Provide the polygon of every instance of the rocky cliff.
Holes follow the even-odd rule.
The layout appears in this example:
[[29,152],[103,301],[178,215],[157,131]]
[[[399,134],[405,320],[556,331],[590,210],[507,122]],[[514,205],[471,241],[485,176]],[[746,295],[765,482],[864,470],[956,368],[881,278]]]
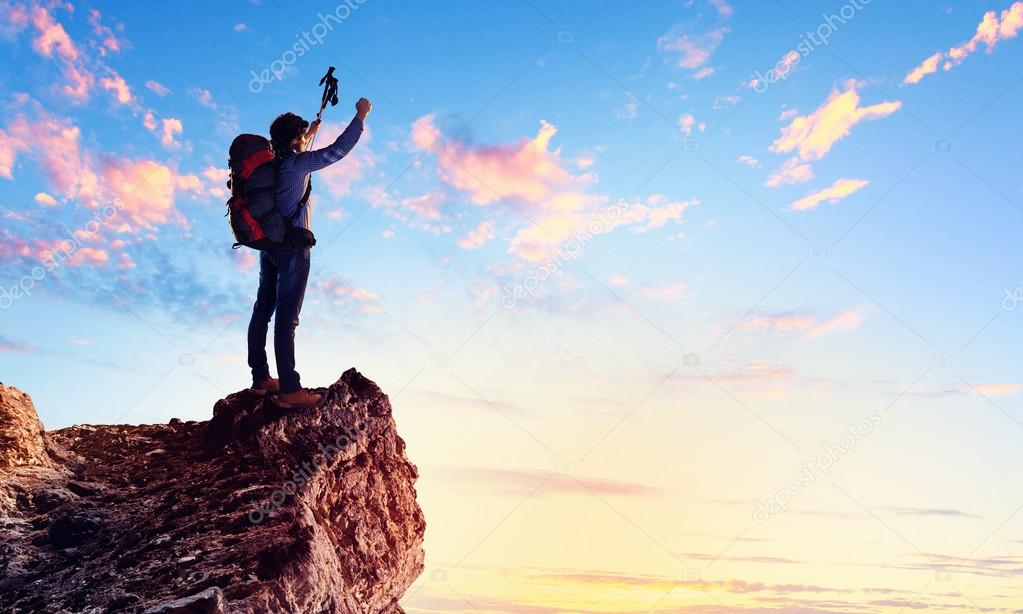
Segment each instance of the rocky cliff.
[[167,425],[83,425],[44,433],[29,396],[0,383],[0,598],[0,612],[246,613],[265,612],[365,613],[401,613],[398,600],[422,571],[424,520],[413,490],[418,471],[406,458],[404,441],[398,436],[386,394],[352,368],[327,390],[319,409],[284,412],[251,391],[237,392],[218,402],[209,422],[171,420]]

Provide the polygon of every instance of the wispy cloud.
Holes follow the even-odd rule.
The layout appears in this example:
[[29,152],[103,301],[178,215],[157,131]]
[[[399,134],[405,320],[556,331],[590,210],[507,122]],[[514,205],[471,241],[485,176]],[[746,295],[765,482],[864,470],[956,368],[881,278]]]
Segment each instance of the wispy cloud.
[[847,80],[841,89],[834,89],[824,103],[810,114],[793,118],[790,124],[782,128],[780,136],[772,143],[770,150],[779,153],[796,152],[801,160],[807,161],[820,160],[829,152],[835,143],[849,135],[852,128],[862,121],[879,119],[895,113],[902,106],[900,101],[889,101],[867,106],[860,106],[861,99],[858,91],[861,86],[856,80]]
[[793,211],[808,211],[816,208],[823,202],[834,204],[870,184],[868,180],[841,178],[834,182],[831,186],[810,194],[792,203],[788,208]]
[[155,93],[161,97],[167,96],[171,91],[168,87],[154,80],[147,80],[145,83],[145,87]]
[[506,204],[527,209],[529,222],[510,232],[509,252],[527,261],[535,262],[549,256],[550,251],[579,233],[593,237],[626,227],[637,233],[648,232],[662,227],[671,222],[680,223],[684,211],[699,201],[670,201],[659,195],[652,195],[643,200],[632,202],[621,200],[612,203],[610,197],[591,191],[597,177],[586,163],[582,169],[571,159],[562,157],[560,148],[552,149],[552,140],[558,132],[556,126],[542,119],[536,137],[495,145],[481,145],[456,138],[444,138],[433,113],[416,119],[411,126],[410,139],[414,148],[434,156],[438,175],[443,183],[466,195],[472,203],[483,206]]
[[693,70],[699,69],[707,63],[714,52],[722,42],[729,29],[725,27],[720,27],[704,33],[694,34],[687,24],[676,24],[666,33],[657,39],[657,49],[674,57],[674,62],[678,67]]
[[0,352],[23,353],[27,353],[33,351],[33,347],[26,342],[20,341],[6,336],[0,335]]
[[972,389],[982,394],[990,396],[1006,396],[1015,394],[1023,391],[1023,385],[1019,384],[991,383],[985,384],[977,384],[972,386]]
[[799,333],[806,339],[813,339],[821,337],[833,332],[856,330],[863,321],[863,311],[859,308],[848,308],[829,318],[821,319],[804,312],[784,312],[757,314],[749,316],[738,325],[738,329],[763,329],[789,333]]
[[927,58],[907,74],[903,81],[904,84],[917,84],[927,75],[937,72],[939,64],[944,60],[941,66],[944,71],[950,71],[983,46],[988,53],[992,52],[999,42],[1016,37],[1023,26],[1023,2],[1018,1],[999,13],[993,9],[985,13],[974,34],[970,39],[943,52],[937,52]]
[[926,75],[931,74],[937,71],[939,63],[944,54],[938,52],[924,60],[920,65],[916,67],[907,74],[903,82],[905,84],[915,84],[921,81]]
[[495,223],[491,220],[486,220],[481,222],[467,234],[458,240],[458,245],[464,249],[477,249],[495,237],[494,233]]
[[477,467],[459,467],[448,472],[453,478],[472,485],[473,491],[488,491],[500,494],[521,496],[536,491],[536,495],[588,495],[592,494],[641,497],[657,495],[661,491],[654,487],[641,483],[600,478],[578,476],[534,470],[512,470]]
[[980,519],[984,517],[956,509],[938,508],[903,507],[897,506],[885,506],[886,509],[899,516],[938,517],[974,519]]
[[797,157],[792,157],[783,163],[778,169],[771,173],[765,182],[765,186],[774,188],[786,185],[793,185],[805,182],[811,180],[815,176],[811,166],[801,160]]

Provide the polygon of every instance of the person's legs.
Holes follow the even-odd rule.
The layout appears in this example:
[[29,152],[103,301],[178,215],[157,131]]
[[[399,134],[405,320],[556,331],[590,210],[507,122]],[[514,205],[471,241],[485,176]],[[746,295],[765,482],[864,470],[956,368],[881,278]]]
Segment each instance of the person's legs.
[[295,330],[299,323],[299,315],[302,306],[310,269],[310,249],[291,249],[272,252],[277,269],[277,305],[274,323],[274,346],[280,384],[280,390],[283,395],[301,390],[300,375],[295,369]]
[[274,312],[277,298],[278,273],[268,252],[260,252],[260,263],[259,286],[248,329],[247,337],[248,341],[248,364],[252,371],[253,383],[258,384],[270,378],[267,354],[265,348],[269,322]]

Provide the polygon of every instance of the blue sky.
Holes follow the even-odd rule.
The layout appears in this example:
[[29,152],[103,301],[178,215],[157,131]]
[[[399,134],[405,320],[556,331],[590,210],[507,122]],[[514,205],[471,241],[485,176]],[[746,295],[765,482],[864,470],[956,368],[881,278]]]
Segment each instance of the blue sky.
[[[318,245],[298,339],[298,365],[306,385],[327,385],[353,365],[390,392],[411,456],[424,472],[419,491],[431,523],[427,575],[408,600],[410,612],[467,608],[457,595],[502,611],[647,611],[663,591],[661,606],[704,611],[718,599],[738,610],[868,607],[870,593],[838,593],[817,602],[777,590],[773,601],[744,596],[729,580],[782,584],[806,581],[857,590],[883,581],[905,604],[915,598],[937,612],[976,602],[1008,609],[1009,562],[1020,558],[1018,429],[1022,428],[1016,301],[1021,221],[1019,31],[1023,2],[490,2],[450,5],[366,1],[298,8],[265,0],[189,6],[2,2],[0,93],[0,378],[32,394],[45,425],[204,419],[217,399],[248,384],[243,334],[257,282],[253,254],[231,250],[222,186],[229,142],[237,132],[264,133],[278,112],[315,115],[322,72],[337,65],[342,103],[326,111],[321,144],[344,128],[360,95],[374,102],[366,134],[350,156],[313,182]],[[884,419],[827,477],[748,542],[746,557],[689,557],[723,548],[748,522],[752,504],[784,486],[801,461],[873,411]],[[548,498],[523,490],[568,466],[584,488],[555,487]],[[606,545],[556,530],[587,513]],[[698,565],[700,589],[681,596],[666,579]],[[36,280],[39,272],[77,229],[74,251]],[[306,32],[323,36],[298,58],[286,53]],[[604,578],[605,606],[583,597],[594,577]],[[919,591],[953,560],[952,584]],[[606,498],[603,515],[587,507],[591,488]],[[551,569],[585,571],[589,580],[553,578]],[[115,202],[124,206],[94,229],[88,224]],[[501,299],[536,281],[510,308]],[[820,539],[838,556],[810,556]],[[757,83],[772,68],[786,73],[774,83]],[[828,35],[800,52],[808,32]],[[263,69],[280,71],[265,83],[252,81]],[[635,543],[636,526],[651,539]]]

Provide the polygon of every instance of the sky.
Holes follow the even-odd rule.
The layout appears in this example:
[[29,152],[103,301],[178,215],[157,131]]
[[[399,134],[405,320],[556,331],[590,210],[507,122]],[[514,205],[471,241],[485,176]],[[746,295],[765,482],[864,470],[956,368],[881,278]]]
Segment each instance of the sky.
[[0,2],[0,380],[30,393],[46,426],[208,418],[216,400],[249,385],[244,332],[257,284],[257,253],[234,249],[224,213],[227,147],[239,132],[265,134],[277,113],[316,114],[322,73],[336,65],[341,102],[326,110],[318,143],[329,143],[347,124],[361,95],[374,102],[365,133],[351,155],[314,177],[316,248],[296,345],[304,385],[327,386],[352,365],[383,386],[420,477],[416,488],[427,519],[425,572],[402,600],[408,613],[680,612],[684,613],[1013,612],[1023,607],[1023,389],[1019,359],[1023,201],[1021,137],[1023,1],[511,0],[467,3],[234,1],[217,3]]

